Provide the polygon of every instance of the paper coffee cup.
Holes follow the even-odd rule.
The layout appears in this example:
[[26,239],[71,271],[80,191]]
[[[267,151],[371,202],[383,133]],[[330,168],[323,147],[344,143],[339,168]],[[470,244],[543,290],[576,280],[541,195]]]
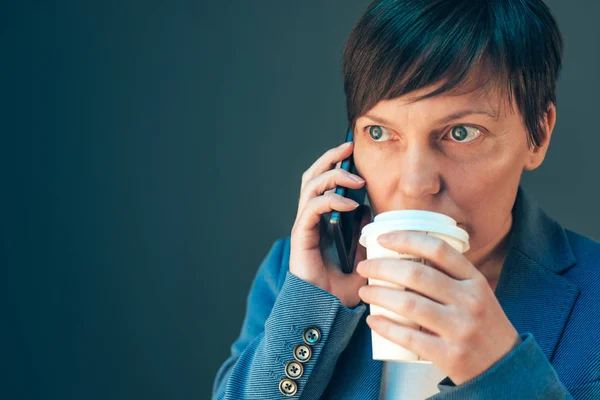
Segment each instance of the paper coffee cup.
[[[416,210],[397,210],[382,213],[376,216],[372,222],[363,227],[359,241],[366,248],[367,259],[386,258],[393,258],[408,259],[427,264],[427,260],[408,254],[399,253],[381,246],[377,241],[378,236],[387,232],[399,230],[420,231],[440,238],[462,253],[469,250],[469,235],[465,230],[459,227],[454,219],[448,216],[430,211]],[[404,362],[431,363],[412,352],[381,336],[372,329],[372,348],[374,360]],[[382,315],[394,321],[420,329],[417,324],[399,315],[379,306],[370,304],[370,315]],[[406,290],[402,286],[386,281],[369,278],[367,283],[382,286]]]

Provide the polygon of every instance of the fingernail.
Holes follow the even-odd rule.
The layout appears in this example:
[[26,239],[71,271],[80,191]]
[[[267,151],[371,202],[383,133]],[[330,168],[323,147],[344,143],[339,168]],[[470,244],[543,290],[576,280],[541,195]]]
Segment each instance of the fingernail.
[[365,268],[364,264],[362,261],[357,264],[356,271],[360,274],[362,274],[364,272],[364,268]]
[[355,207],[359,205],[358,203],[352,200],[347,198],[343,198],[342,200],[347,204],[352,206],[356,206]]
[[380,242],[387,242],[393,239],[393,234],[389,233],[385,233],[387,234],[382,234],[378,236],[377,240]]
[[379,326],[380,320],[376,318],[372,315],[368,315],[366,319],[367,324],[371,327],[377,327]]
[[356,182],[360,183],[364,183],[365,182],[362,178],[358,176],[353,174],[349,174],[350,178]]
[[346,142],[342,144],[338,147],[341,148],[346,148],[350,146],[353,142]]

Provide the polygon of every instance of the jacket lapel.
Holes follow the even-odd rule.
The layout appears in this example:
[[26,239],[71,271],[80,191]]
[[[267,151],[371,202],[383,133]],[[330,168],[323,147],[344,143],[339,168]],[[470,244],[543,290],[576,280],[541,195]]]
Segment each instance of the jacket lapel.
[[508,251],[495,293],[507,316],[519,333],[531,332],[547,358],[551,361],[558,342],[570,313],[579,293],[579,288],[560,274],[577,262],[572,251],[564,229],[544,212],[519,185],[513,212],[513,225],[509,239]]

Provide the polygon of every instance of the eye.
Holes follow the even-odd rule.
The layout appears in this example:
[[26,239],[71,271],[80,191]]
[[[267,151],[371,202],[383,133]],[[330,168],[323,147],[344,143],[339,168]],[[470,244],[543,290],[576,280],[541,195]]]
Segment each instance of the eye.
[[[464,125],[457,125],[451,128],[449,133],[453,141],[460,143],[466,143],[470,142],[474,140],[481,135],[481,131],[476,128]],[[464,140],[468,138],[470,140]]]
[[380,139],[384,136],[389,136],[389,133],[387,128],[381,126],[375,125],[374,125],[366,127],[368,128],[368,132],[372,139],[377,142],[382,142],[386,140],[378,140]]

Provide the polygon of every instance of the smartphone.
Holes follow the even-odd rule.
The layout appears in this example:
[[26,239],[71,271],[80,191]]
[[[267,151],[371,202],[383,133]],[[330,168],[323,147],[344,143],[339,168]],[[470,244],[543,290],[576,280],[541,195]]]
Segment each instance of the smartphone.
[[[358,189],[347,188],[342,186],[337,186],[335,192],[337,194],[352,199],[360,205],[353,210],[345,212],[334,210],[331,213],[329,221],[337,253],[338,262],[341,270],[348,275],[353,272],[354,260],[360,234],[360,225],[362,218],[362,213],[358,211],[365,202],[366,194],[366,185]],[[353,153],[348,158],[342,161],[340,168],[352,173],[358,175],[354,164]],[[345,141],[350,142],[354,141],[352,128],[350,126],[347,131]]]

